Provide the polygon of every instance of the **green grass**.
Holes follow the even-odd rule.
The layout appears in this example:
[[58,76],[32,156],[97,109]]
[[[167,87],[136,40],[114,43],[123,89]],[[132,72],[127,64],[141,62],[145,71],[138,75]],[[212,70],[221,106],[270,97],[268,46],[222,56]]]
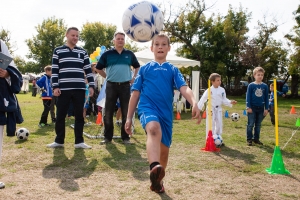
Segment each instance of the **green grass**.
[[[50,199],[54,198],[67,199],[71,198],[78,199],[213,199],[217,198],[230,199],[300,199],[300,189],[300,130],[295,133],[293,137],[281,152],[286,167],[292,174],[288,176],[266,174],[265,170],[271,164],[275,143],[275,132],[268,115],[263,121],[261,131],[261,140],[265,146],[246,147],[246,127],[247,117],[242,114],[245,108],[245,97],[228,97],[239,102],[232,108],[224,107],[223,114],[227,109],[229,113],[238,112],[242,118],[237,122],[233,122],[227,118],[223,118],[223,138],[226,145],[219,153],[201,151],[200,149],[205,146],[205,119],[199,126],[191,119],[191,112],[181,113],[181,120],[174,120],[173,133],[173,138],[165,181],[166,193],[160,196],[149,190],[149,169],[146,152],[146,136],[137,119],[136,122],[136,132],[131,140],[135,145],[123,146],[121,139],[114,139],[112,144],[106,145],[99,145],[100,140],[84,138],[86,143],[94,147],[90,150],[74,149],[74,133],[70,125],[74,123],[74,119],[66,120],[66,132],[65,149],[46,149],[46,144],[53,142],[55,137],[54,126],[39,128],[38,124],[43,107],[40,97],[33,97],[29,94],[17,94],[25,121],[17,127],[25,127],[31,132],[28,141],[21,141],[14,137],[5,137],[3,155],[0,172],[0,177],[6,184],[7,188],[0,191],[0,195],[5,199],[23,198],[28,199]],[[294,126],[299,115],[289,115],[291,105],[300,106],[299,100],[280,98],[278,103],[279,107],[279,147],[283,147],[291,137],[293,132],[298,128]],[[93,124],[84,128],[85,132],[95,135],[99,134],[102,128],[97,125]],[[90,121],[95,122],[95,117],[91,116]],[[300,107],[295,110],[300,114]],[[30,185],[24,189],[23,185]],[[117,128],[115,133],[119,135]]]

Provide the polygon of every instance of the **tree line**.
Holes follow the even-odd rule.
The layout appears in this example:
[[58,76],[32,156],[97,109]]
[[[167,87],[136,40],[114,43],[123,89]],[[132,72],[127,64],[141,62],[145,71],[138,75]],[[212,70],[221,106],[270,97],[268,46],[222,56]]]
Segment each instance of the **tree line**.
[[[283,41],[274,39],[273,35],[278,31],[279,24],[274,20],[270,22],[266,22],[266,17],[257,22],[257,34],[252,37],[247,36],[249,30],[248,24],[251,18],[251,12],[241,6],[235,10],[230,4],[226,15],[211,12],[212,7],[207,6],[204,0],[191,0],[183,7],[176,9],[172,7],[172,3],[164,7],[169,9],[162,8],[165,18],[164,27],[164,31],[170,35],[172,43],[180,44],[176,51],[177,55],[187,58],[200,61],[200,66],[189,67],[180,69],[183,74],[190,75],[192,70],[200,70],[204,86],[210,73],[216,72],[222,75],[224,86],[235,85],[237,90],[238,84],[241,80],[252,81],[252,70],[257,66],[263,67],[266,71],[264,79],[265,82],[273,78],[282,79],[286,82],[291,78],[291,94],[298,97],[298,83],[300,72],[300,5],[295,5],[295,24],[291,32],[283,37],[287,45],[284,44]],[[38,33],[31,38],[25,40],[29,48],[29,53],[25,56],[31,61],[27,61],[18,55],[14,55],[14,60],[22,73],[29,72],[33,72],[38,73],[42,71],[43,67],[51,63],[52,55],[54,48],[65,43],[65,34],[67,26],[63,19],[59,19],[51,17],[38,24],[35,28]],[[117,28],[115,25],[98,22],[87,22],[81,27],[80,38],[84,48],[91,54],[95,51],[96,47],[104,46],[108,49],[111,49],[113,35]],[[2,28],[0,31],[0,37],[8,46],[12,54],[16,48],[11,38],[11,32]],[[141,49],[136,43],[127,40],[125,47],[135,52]]]

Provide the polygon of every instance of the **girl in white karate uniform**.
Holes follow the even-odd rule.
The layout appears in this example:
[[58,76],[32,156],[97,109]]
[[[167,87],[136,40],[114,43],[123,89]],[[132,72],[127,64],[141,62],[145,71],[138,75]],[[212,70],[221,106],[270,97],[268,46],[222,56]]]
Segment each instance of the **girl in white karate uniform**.
[[[220,87],[221,83],[221,77],[220,75],[216,73],[212,73],[209,78],[212,84],[211,88],[210,86],[211,98],[212,119],[212,135],[217,134],[221,135],[223,133],[222,130],[223,125],[222,120],[222,107],[223,105],[227,106],[232,107],[232,105],[237,103],[238,102],[234,100],[230,100],[226,98],[226,93],[224,88]],[[207,89],[202,96],[197,105],[200,110],[206,109],[205,106],[208,99],[208,89]],[[208,116],[206,119],[206,137],[207,139],[209,129],[208,125],[209,127]]]

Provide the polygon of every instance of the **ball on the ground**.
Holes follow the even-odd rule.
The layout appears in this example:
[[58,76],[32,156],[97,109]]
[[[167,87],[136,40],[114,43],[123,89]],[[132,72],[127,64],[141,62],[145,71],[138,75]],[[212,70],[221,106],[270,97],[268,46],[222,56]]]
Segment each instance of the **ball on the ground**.
[[28,129],[24,128],[20,128],[16,131],[16,135],[19,140],[24,140],[28,139],[29,135],[29,133]]
[[231,117],[232,121],[236,122],[237,121],[240,119],[240,115],[237,113],[232,113]]
[[220,136],[222,135],[217,134],[213,134],[213,137],[215,145],[219,146],[222,145],[223,141],[222,137]]
[[123,29],[127,36],[133,40],[139,42],[147,42],[149,41],[157,34],[163,29],[163,25],[164,19],[163,15],[159,8],[155,5],[147,1],[143,1],[132,5],[124,11],[122,22]]

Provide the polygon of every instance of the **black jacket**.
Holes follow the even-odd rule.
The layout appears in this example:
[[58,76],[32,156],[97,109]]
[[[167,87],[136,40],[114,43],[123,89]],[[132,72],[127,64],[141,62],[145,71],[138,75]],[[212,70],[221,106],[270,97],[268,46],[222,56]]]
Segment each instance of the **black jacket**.
[[6,70],[7,70],[10,76],[10,80],[11,84],[9,84],[5,78],[0,78],[0,114],[6,114],[7,119],[6,122],[7,128],[6,126],[7,136],[15,136],[16,127],[16,123],[20,124],[21,123],[23,122],[23,116],[22,118],[20,107],[19,107],[17,98],[15,94],[19,93],[21,89],[23,82],[22,76],[20,72],[15,67],[9,66],[8,66]]

